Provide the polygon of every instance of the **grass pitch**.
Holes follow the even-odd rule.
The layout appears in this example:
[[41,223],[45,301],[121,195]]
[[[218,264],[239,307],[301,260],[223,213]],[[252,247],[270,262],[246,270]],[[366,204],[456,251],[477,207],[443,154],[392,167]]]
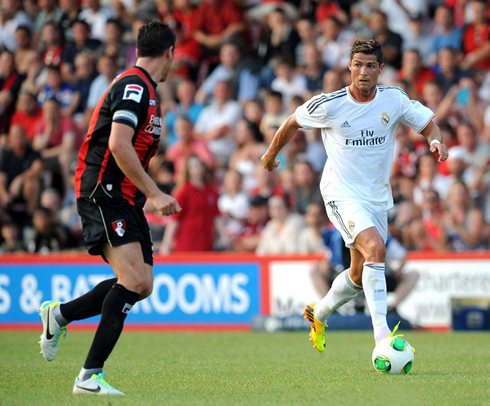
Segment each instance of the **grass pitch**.
[[490,405],[490,333],[472,333],[444,334],[407,332],[406,337],[417,350],[414,367],[411,373],[405,376],[380,375],[374,371],[370,360],[373,347],[372,333],[368,332],[327,332],[327,351],[322,354],[315,352],[307,338],[308,333],[144,333],[124,332],[106,367],[108,381],[126,393],[127,397],[73,396],[71,392],[73,381],[82,365],[94,333],[70,331],[66,339],[61,339],[58,357],[51,363],[46,362],[39,353],[38,332],[0,332],[0,405],[263,405]]

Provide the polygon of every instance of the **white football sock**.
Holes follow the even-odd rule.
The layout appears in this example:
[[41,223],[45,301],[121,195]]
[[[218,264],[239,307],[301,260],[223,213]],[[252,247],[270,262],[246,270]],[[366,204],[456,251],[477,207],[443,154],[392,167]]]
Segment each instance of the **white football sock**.
[[386,318],[387,310],[387,294],[385,272],[385,263],[376,263],[364,262],[362,280],[366,301],[371,315],[374,332],[375,341],[378,342],[389,335],[391,332],[387,324]]
[[362,287],[355,284],[349,276],[349,268],[338,275],[333,282],[331,287],[326,296],[319,302],[315,305],[315,313],[314,315],[316,319],[324,323],[330,314],[337,309],[355,297],[356,297],[359,292],[362,291]]

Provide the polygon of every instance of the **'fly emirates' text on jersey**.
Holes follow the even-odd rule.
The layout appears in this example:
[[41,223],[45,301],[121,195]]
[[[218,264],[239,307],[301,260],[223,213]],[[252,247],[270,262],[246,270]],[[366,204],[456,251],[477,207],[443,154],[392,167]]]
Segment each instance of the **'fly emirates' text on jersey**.
[[399,87],[389,87],[378,85],[374,100],[362,104],[355,101],[346,87],[336,92],[317,95],[296,109],[295,116],[297,123],[305,129],[320,128],[328,159],[323,172],[320,184],[320,188],[325,201],[348,201],[352,200],[374,204],[386,209],[392,208],[393,204],[391,189],[389,182],[390,172],[393,160],[394,140],[398,126],[404,123],[419,133],[428,125],[434,116],[432,111],[418,102],[410,100],[406,93]]

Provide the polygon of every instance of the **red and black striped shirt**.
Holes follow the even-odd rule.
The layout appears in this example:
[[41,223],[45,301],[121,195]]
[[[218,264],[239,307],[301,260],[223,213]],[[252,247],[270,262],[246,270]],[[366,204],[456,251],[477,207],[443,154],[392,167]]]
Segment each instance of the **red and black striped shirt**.
[[126,124],[135,130],[132,142],[143,168],[147,170],[149,162],[157,151],[161,132],[161,119],[158,96],[156,92],[156,84],[145,70],[139,67],[134,67],[116,77],[97,104],[89,126],[87,137],[80,150],[75,177],[76,198],[92,198],[96,192],[102,192],[111,197],[124,199],[134,206],[143,207],[146,198],[124,174],[118,166],[109,148],[109,139],[111,131],[112,122],[116,122]]

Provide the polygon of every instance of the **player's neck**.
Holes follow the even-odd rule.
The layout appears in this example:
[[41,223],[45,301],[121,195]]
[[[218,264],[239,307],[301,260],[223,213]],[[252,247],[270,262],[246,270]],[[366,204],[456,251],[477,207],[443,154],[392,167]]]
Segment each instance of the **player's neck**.
[[161,79],[162,73],[162,68],[161,64],[158,59],[148,58],[138,58],[136,62],[135,66],[139,67],[143,69],[148,73],[151,78],[155,83],[159,83]]
[[362,103],[369,102],[373,100],[376,94],[377,89],[376,85],[372,87],[369,91],[365,92],[362,91],[356,86],[352,83],[349,87],[349,90],[352,97],[355,101]]

